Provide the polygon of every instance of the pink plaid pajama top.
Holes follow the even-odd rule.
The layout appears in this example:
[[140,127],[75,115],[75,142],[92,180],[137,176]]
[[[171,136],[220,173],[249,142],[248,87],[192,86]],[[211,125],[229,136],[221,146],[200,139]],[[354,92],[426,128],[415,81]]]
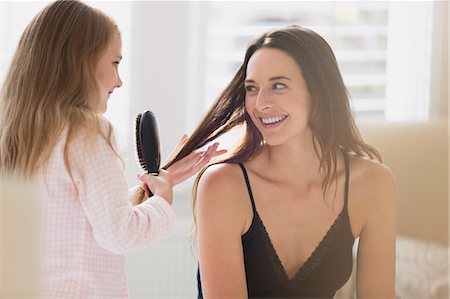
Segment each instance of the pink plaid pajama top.
[[[40,172],[37,176],[37,182],[41,192],[43,260],[43,291],[46,298],[127,298],[128,294],[125,276],[125,253],[131,250],[141,248],[168,236],[174,228],[175,216],[172,208],[162,197],[154,196],[139,205],[133,206],[130,201],[131,197],[124,174],[122,163],[103,138],[99,136],[91,147],[87,146],[87,139],[80,136],[73,140],[69,149],[69,159],[74,181],[78,190],[78,195],[64,164],[63,154],[66,134],[63,134],[52,152],[45,172]],[[116,147],[114,138],[112,143]]]

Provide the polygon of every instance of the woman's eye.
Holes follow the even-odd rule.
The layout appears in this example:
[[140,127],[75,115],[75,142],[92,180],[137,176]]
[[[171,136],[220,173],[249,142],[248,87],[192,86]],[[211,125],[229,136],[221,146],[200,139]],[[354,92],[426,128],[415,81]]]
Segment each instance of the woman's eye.
[[281,83],[276,83],[273,85],[273,89],[276,90],[281,90],[286,88],[286,85]]
[[249,86],[245,86],[246,93],[247,92],[253,92],[257,90],[255,86],[253,86],[247,85]]

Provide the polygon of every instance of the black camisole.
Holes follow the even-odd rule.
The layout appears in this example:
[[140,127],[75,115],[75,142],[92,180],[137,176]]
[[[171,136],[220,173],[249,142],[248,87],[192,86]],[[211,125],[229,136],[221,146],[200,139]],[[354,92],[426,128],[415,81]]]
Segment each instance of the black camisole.
[[[248,294],[248,298],[333,298],[336,291],[342,287],[350,277],[353,265],[352,248],[354,241],[349,221],[348,210],[349,168],[348,156],[344,153],[345,169],[345,188],[343,209],[313,252],[290,280],[272,244],[268,234],[256,208],[248,176],[244,165],[240,164],[246,183],[254,215],[250,228],[242,237],[242,241]],[[198,287],[198,298],[203,298],[199,269],[197,273]]]

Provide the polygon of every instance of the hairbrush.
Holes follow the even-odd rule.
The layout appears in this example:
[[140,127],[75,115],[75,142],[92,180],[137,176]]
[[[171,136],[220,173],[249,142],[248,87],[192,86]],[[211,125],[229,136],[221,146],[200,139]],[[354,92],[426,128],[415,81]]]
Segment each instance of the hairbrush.
[[160,166],[160,146],[158,130],[157,123],[156,119],[154,115],[151,111],[147,110],[141,114],[138,114],[136,118],[136,149],[140,166],[148,173],[152,175],[158,175]]

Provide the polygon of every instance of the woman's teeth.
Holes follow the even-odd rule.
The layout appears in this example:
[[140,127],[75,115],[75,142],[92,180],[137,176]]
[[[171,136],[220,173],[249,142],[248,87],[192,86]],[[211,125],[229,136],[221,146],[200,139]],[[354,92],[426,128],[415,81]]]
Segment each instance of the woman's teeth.
[[262,123],[266,125],[272,124],[280,122],[288,117],[285,115],[281,116],[266,118],[261,118]]

